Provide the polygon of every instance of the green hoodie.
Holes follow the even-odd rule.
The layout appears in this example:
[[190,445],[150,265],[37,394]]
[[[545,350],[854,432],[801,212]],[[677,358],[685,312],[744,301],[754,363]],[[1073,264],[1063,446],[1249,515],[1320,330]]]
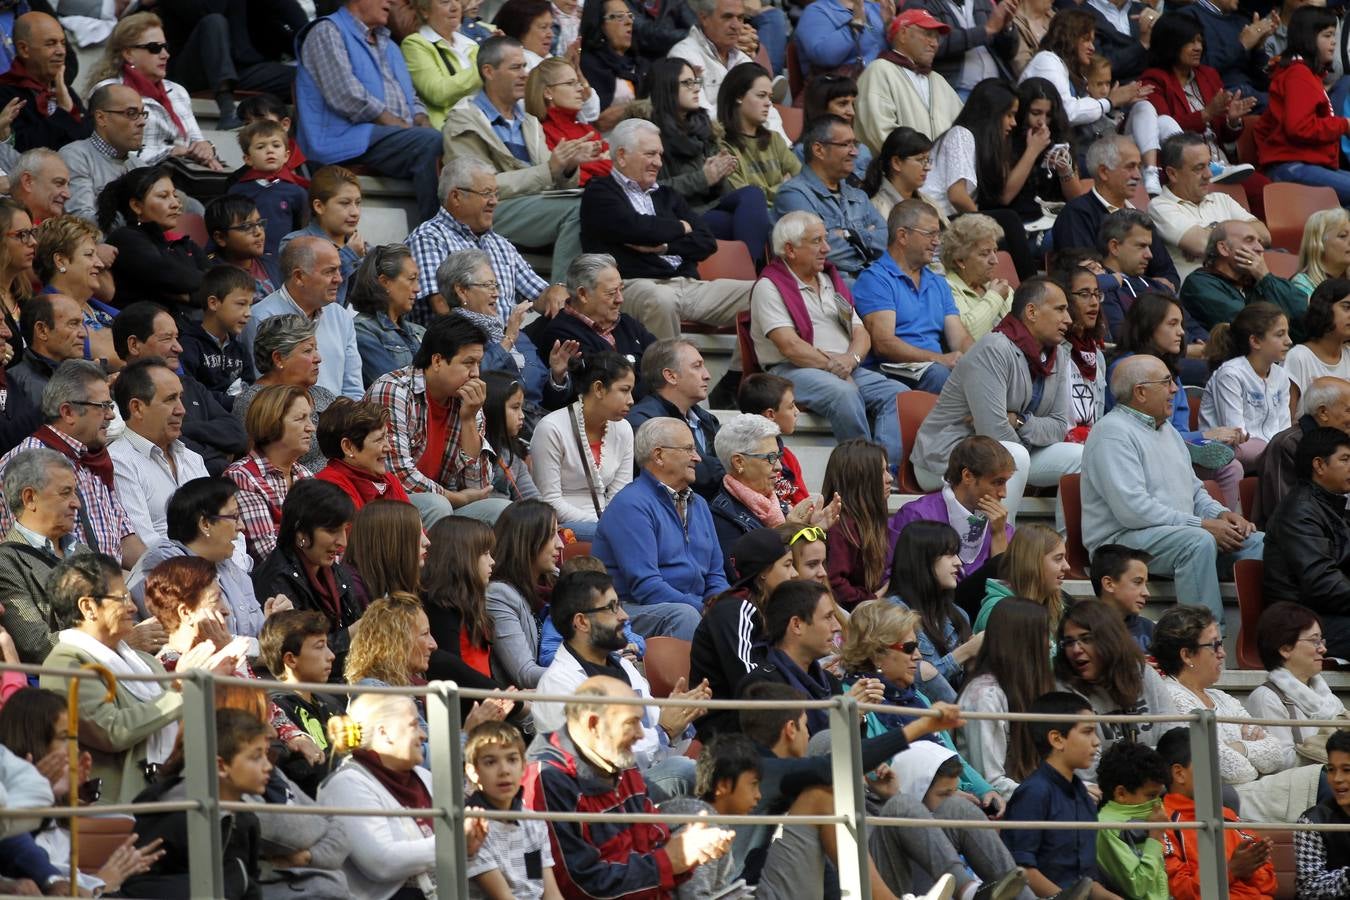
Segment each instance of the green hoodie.
[[1129,823],[1133,826],[1112,831],[1105,830],[1097,832],[1096,845],[1098,865],[1107,883],[1129,900],[1168,900],[1169,892],[1162,843],[1150,837],[1138,841],[1138,834],[1146,831],[1146,822],[1156,805],[1156,801],[1139,804],[1123,804],[1109,800],[1099,811],[1099,821]]
[[1005,582],[999,579],[989,578],[986,582],[986,592],[985,597],[972,628],[974,633],[981,633],[986,629],[988,620],[994,608],[1001,600],[1015,596],[1010,586]]

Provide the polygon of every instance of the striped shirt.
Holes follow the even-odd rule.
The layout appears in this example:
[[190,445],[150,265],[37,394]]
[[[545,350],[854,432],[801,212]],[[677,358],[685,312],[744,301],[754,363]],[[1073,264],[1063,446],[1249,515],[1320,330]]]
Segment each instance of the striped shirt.
[[431,318],[430,297],[438,292],[436,273],[441,263],[452,253],[467,249],[478,249],[487,253],[499,288],[497,302],[499,315],[505,323],[516,303],[535,300],[549,284],[533,270],[510,241],[490,229],[479,236],[442,207],[434,217],[419,225],[404,239],[419,269],[419,295],[410,316],[418,324],[428,324]]
[[456,397],[450,401],[447,428],[447,445],[437,477],[433,480],[418,469],[418,463],[427,449],[428,402],[423,370],[408,366],[382,376],[373,383],[364,398],[390,411],[389,448],[385,456],[387,469],[399,479],[409,495],[415,492],[440,494],[445,490],[455,491],[490,486],[492,482],[491,449],[485,437],[485,419],[481,409],[475,417],[482,450],[475,459],[461,449],[460,400]]

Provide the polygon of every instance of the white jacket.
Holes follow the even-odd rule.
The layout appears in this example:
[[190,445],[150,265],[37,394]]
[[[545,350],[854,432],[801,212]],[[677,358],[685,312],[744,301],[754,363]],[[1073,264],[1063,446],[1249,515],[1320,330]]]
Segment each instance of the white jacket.
[[[581,402],[548,413],[537,424],[531,441],[529,461],[532,476],[543,500],[551,505],[561,523],[599,521],[586,480],[591,479],[602,512],[619,491],[631,482],[634,470],[633,457],[634,451],[633,428],[626,420],[608,423],[602,440],[599,468],[595,466],[588,446],[584,457],[579,447],[570,417],[580,418]],[[582,441],[586,440],[583,423],[578,420]]]
[[[415,820],[407,817],[387,817],[376,814],[368,817],[337,817],[349,838],[351,851],[343,867],[353,900],[387,900],[412,878],[431,900],[436,896],[435,874],[435,842],[432,836],[424,836]],[[375,778],[364,766],[349,757],[318,789],[317,803],[322,806],[367,808],[373,811],[401,809],[402,805]],[[432,792],[431,774],[421,766],[412,769]]]
[[[17,756],[4,746],[0,744],[0,808],[16,809],[52,806],[54,801],[50,783],[33,765]],[[36,819],[0,818],[0,837],[7,837],[34,830],[42,824]]]

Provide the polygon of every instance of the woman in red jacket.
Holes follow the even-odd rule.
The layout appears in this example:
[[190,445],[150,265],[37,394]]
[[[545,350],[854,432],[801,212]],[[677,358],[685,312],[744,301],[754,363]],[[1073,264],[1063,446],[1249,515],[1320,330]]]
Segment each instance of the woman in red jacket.
[[578,116],[590,90],[582,76],[566,58],[550,57],[543,60],[531,73],[527,81],[525,97],[526,111],[540,120],[548,148],[552,150],[565,140],[587,139],[600,142],[601,157],[580,166],[579,183],[584,186],[591,177],[603,177],[610,174],[613,165],[608,153],[608,146],[599,132],[590,124],[579,121]]
[[[1148,67],[1140,77],[1141,82],[1152,86],[1154,90],[1146,99],[1154,106],[1160,119],[1161,137],[1168,137],[1161,117],[1170,117],[1181,130],[1203,135],[1210,146],[1212,160],[1225,168],[1229,164],[1221,145],[1236,139],[1243,124],[1243,118],[1256,104],[1256,99],[1227,91],[1217,70],[1201,63],[1204,51],[1203,31],[1196,18],[1171,12],[1161,17],[1154,25],[1149,50]],[[1253,172],[1242,183],[1250,207],[1257,218],[1263,218],[1263,189],[1270,179]],[[1221,169],[1213,174],[1217,181],[1222,173]]]
[[1330,67],[1336,48],[1337,18],[1324,8],[1304,7],[1295,12],[1288,25],[1288,46],[1272,78],[1267,109],[1255,127],[1260,162],[1272,179],[1316,186],[1330,186],[1335,190],[1342,205],[1350,205],[1350,173],[1340,170],[1340,139],[1350,131],[1350,119],[1334,114],[1331,102],[1323,86],[1322,76]]

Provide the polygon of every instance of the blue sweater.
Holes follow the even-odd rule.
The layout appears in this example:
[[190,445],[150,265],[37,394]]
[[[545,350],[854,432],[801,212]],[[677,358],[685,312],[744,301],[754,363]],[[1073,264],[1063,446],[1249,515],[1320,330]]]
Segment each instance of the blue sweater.
[[728,589],[722,555],[707,502],[692,492],[687,509],[687,527],[681,523],[668,489],[644,469],[633,482],[619,492],[601,516],[591,553],[606,564],[622,601],[635,604],[686,603],[702,611],[705,599]]

